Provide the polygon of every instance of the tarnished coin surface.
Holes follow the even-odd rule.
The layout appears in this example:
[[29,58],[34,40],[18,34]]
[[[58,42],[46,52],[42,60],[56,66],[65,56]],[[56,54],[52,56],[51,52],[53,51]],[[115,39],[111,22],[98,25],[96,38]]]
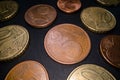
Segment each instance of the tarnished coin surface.
[[90,39],[88,35],[83,29],[76,25],[72,24],[64,23],[65,24],[61,24],[57,25],[48,31],[45,37],[44,42],[44,46],[46,51],[51,58],[57,62],[64,64],[72,64],[77,63],[81,61],[86,58],[89,53],[91,48],[91,44]]
[[32,26],[37,28],[41,28],[48,27],[55,19],[57,15],[57,13],[55,9],[55,8],[52,7],[52,6],[45,4],[41,4],[33,6],[27,10],[25,14],[25,18],[26,22]]
[[72,13],[80,9],[81,8],[81,4],[80,0],[58,0],[57,4],[58,8],[64,12],[68,13]]
[[101,40],[100,45],[100,50],[102,54],[103,57],[111,64],[116,67],[120,68],[120,35],[109,35],[105,37]]
[[115,27],[116,23],[116,20],[112,13],[105,9],[100,7],[89,7],[85,9],[84,9],[81,14],[80,17],[82,21],[85,25],[86,27],[92,31],[99,33],[101,33],[106,32],[111,30]]
[[25,49],[28,43],[29,39],[29,34],[27,30],[23,27],[19,25],[9,25],[7,26],[6,26],[2,28],[0,28],[0,61],[12,59],[16,57],[21,54],[22,54],[22,53]]
[[43,65],[38,62],[29,60],[30,61],[25,61],[18,64],[11,69],[5,78],[5,80],[49,80],[48,74],[46,70]]
[[17,2],[8,0],[9,1],[5,0],[4,1],[0,1],[0,22],[3,21],[7,20],[11,18],[15,15],[18,10],[18,6]]
[[74,69],[70,74],[67,79],[68,80],[116,80],[114,76],[108,71],[102,67],[98,66],[99,65],[89,64],[85,64],[83,65],[82,65]]

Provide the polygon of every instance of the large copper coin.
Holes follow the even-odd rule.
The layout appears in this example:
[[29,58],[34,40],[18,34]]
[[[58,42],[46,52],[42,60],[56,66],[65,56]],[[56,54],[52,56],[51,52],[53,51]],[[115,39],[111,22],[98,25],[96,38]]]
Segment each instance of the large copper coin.
[[85,9],[84,9],[81,14],[80,16],[82,21],[85,25],[86,27],[92,31],[99,33],[101,33],[106,32],[111,30],[115,27],[116,23],[116,20],[112,13],[105,9],[100,7],[89,7]]
[[25,49],[28,43],[29,39],[29,34],[27,30],[23,27],[19,25],[9,25],[7,26],[6,26],[2,28],[0,28],[0,61],[12,59],[16,57],[21,54],[22,54],[22,53]]
[[13,17],[16,13],[18,10],[18,6],[17,2],[8,0],[9,1],[5,0],[4,1],[0,1],[0,21],[4,21],[9,19]]
[[5,80],[49,80],[48,74],[46,70],[43,65],[35,61],[26,61],[22,62],[18,64],[10,70],[6,77],[5,76]]
[[120,68],[120,36],[118,35],[109,35],[105,37],[101,40],[100,46],[100,50],[104,58],[111,64],[119,68]]
[[102,67],[98,66],[99,65],[89,64],[85,64],[83,65],[82,65],[74,69],[70,74],[67,79],[68,80],[116,80],[114,76],[108,71]]
[[54,60],[60,63],[65,64],[72,64],[77,63],[81,61],[86,58],[89,52],[90,52],[91,44],[90,39],[87,33],[81,28],[80,27],[73,24],[61,24],[59,25],[58,25],[54,27],[48,31],[45,37],[44,42],[45,49],[50,57]]
[[68,13],[72,13],[80,9],[81,5],[81,4],[80,0],[58,0],[57,4],[58,8],[64,12]]
[[57,12],[56,11],[52,6],[44,4],[41,4],[33,6],[26,11],[25,15],[25,19],[27,23],[37,28],[41,28],[48,27],[55,19],[57,15]]

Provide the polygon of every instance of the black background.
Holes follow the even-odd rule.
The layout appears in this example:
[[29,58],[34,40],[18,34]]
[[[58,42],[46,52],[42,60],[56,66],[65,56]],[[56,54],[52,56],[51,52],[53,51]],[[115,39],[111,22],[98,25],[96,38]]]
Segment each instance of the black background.
[[[57,0],[15,0],[17,1],[19,5],[19,9],[15,17],[7,21],[5,21],[0,23],[0,27],[3,27],[7,25],[15,24],[24,26],[28,31],[30,36],[29,45],[27,49],[25,50],[24,54],[10,61],[4,62],[0,62],[0,80],[4,80],[5,77],[11,68],[12,68],[17,64],[23,61],[30,60],[34,60],[40,62],[45,67],[48,72],[50,80],[66,80],[71,71],[75,68],[83,64],[88,64],[86,63],[95,64],[103,67],[113,74],[116,78],[118,80],[120,80],[120,69],[116,68],[108,63],[102,56],[100,53],[99,48],[99,44],[101,39],[105,36],[112,34],[119,34],[120,36],[120,5],[116,6],[109,6],[111,7],[101,5],[95,0],[81,0],[82,5],[81,9],[74,13],[70,14],[65,13],[58,9],[57,4]],[[55,26],[56,25],[63,23],[70,23],[78,25],[86,31],[90,37],[92,46],[89,55],[82,61],[76,64],[70,65],[64,65],[56,62],[49,57],[46,52],[44,48],[44,38],[48,30]],[[80,19],[80,15],[81,11],[87,7],[91,7],[89,6],[97,6],[105,8],[111,12],[113,13],[116,18],[117,22],[116,27],[112,30],[106,33],[102,34],[97,34],[90,31],[83,25]],[[27,9],[36,4],[48,4],[52,6],[56,9],[57,13],[57,17],[55,21],[49,26],[47,28],[39,29],[31,27],[30,25],[26,23],[24,19],[24,15]]]

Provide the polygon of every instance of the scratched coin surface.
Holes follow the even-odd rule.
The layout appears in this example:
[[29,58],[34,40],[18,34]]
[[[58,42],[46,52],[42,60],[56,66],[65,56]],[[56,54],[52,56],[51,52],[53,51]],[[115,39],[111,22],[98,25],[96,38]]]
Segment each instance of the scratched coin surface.
[[67,79],[68,80],[116,80],[114,76],[108,71],[102,67],[94,64],[85,64],[83,65],[82,65],[74,69],[70,74]]
[[81,8],[81,4],[80,0],[58,0],[57,4],[58,8],[64,12],[68,13],[72,13],[80,9]]
[[41,4],[33,6],[26,11],[25,16],[25,21],[32,26],[37,28],[41,28],[48,27],[55,19],[57,15],[57,13],[55,9],[55,8],[52,7],[52,6],[45,4]]
[[14,58],[21,54],[22,54],[22,53],[25,49],[28,43],[29,39],[29,34],[27,30],[23,27],[19,25],[9,25],[7,26],[6,26],[2,28],[0,28],[0,61],[9,60]]
[[5,0],[4,1],[0,1],[0,21],[4,21],[9,19],[13,17],[14,15],[15,17],[15,15],[18,10],[18,6],[17,2],[13,1],[8,0],[10,1]]
[[106,36],[101,40],[100,45],[100,50],[102,54],[103,57],[112,65],[116,67],[120,68],[120,35],[109,35],[107,36]]
[[85,25],[86,27],[92,31],[99,33],[101,33],[106,32],[111,30],[115,27],[116,23],[116,20],[112,13],[105,9],[100,7],[89,7],[85,9],[84,9],[81,14],[80,17],[82,21]]
[[64,23],[65,24],[61,24],[57,25],[48,31],[45,37],[44,42],[44,46],[46,51],[51,58],[57,62],[64,64],[72,64],[77,63],[81,61],[86,58],[89,53],[91,48],[91,44],[90,39],[88,35],[83,29],[76,25],[72,24]]
[[7,75],[6,74],[5,80],[49,80],[48,74],[46,70],[43,65],[38,62],[29,60],[27,61],[25,61],[18,64],[11,69]]

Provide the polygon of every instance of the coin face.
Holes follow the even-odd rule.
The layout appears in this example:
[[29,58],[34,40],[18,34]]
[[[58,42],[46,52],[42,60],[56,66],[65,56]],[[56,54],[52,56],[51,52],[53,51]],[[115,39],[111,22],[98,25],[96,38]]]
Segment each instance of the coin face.
[[4,21],[9,19],[13,17],[16,13],[18,10],[18,6],[17,2],[13,1],[0,1],[0,21]]
[[56,61],[63,64],[72,64],[82,61],[88,54],[90,50],[91,46],[90,38],[89,37],[87,33],[81,28],[80,27],[73,24],[69,24],[67,23],[65,24],[60,24],[54,27],[48,31],[45,37],[44,42],[44,46],[46,51],[51,58]]
[[101,33],[106,32],[111,30],[115,27],[116,23],[116,19],[115,18],[112,14],[112,13],[107,10],[103,8],[97,7],[89,7],[85,9],[84,9],[81,14],[80,17],[82,21],[85,25],[86,27],[92,31],[99,33]]
[[74,69],[70,74],[67,79],[68,80],[116,80],[114,76],[109,72],[105,69],[104,68],[97,65],[91,64],[85,64],[83,65],[82,65]]
[[6,77],[5,76],[5,80],[49,80],[48,74],[46,70],[43,65],[35,61],[26,61],[22,62],[18,64],[10,70]]
[[57,4],[58,8],[64,12],[68,13],[72,13],[80,9],[81,5],[81,4],[80,0],[58,0]]
[[0,28],[0,61],[2,61],[12,59],[16,57],[21,54],[22,54],[22,53],[25,49],[28,43],[29,39],[29,35],[27,30],[23,27],[19,25],[10,25],[6,26],[2,28]]
[[119,68],[120,68],[120,36],[118,35],[109,35],[105,37],[101,40],[100,45],[100,50],[102,54],[103,57],[111,64]]
[[57,12],[56,11],[52,6],[44,4],[41,4],[33,6],[26,11],[25,16],[25,21],[32,26],[37,28],[41,28],[48,27],[55,19],[57,15]]

